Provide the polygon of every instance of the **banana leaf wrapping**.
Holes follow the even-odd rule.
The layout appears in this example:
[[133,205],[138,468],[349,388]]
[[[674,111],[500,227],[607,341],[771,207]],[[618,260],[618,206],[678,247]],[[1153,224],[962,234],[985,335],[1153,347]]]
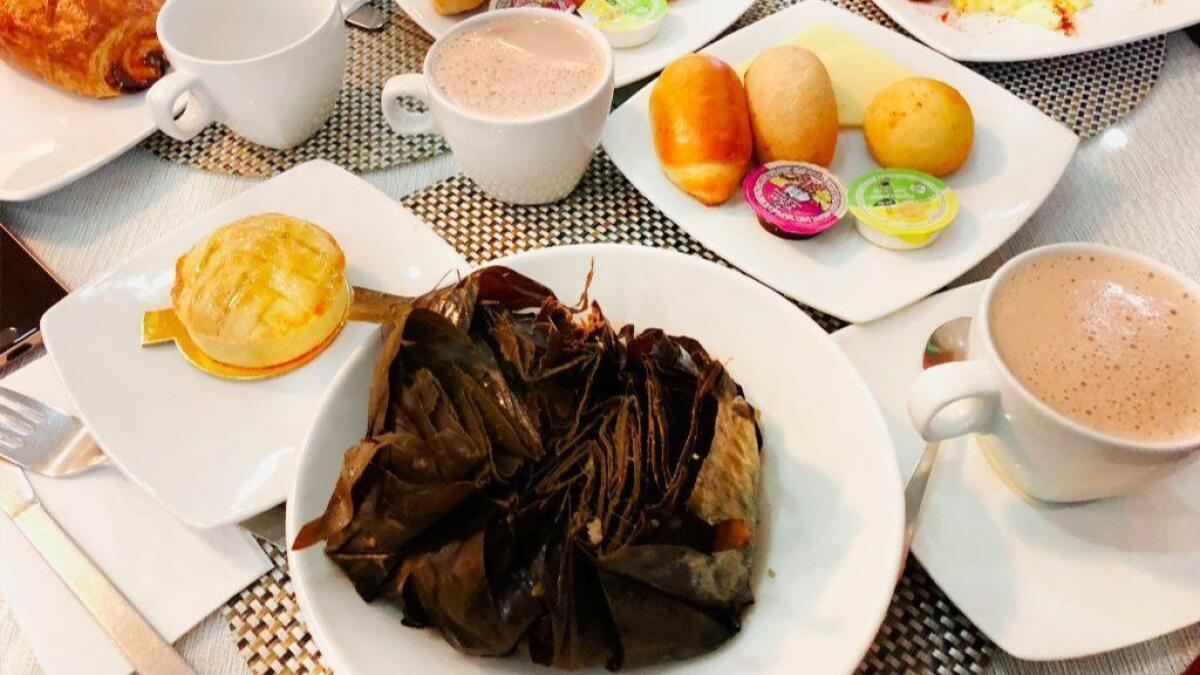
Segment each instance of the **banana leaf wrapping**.
[[327,554],[345,571],[364,600],[396,603],[410,626],[435,628],[459,651],[474,656],[504,656],[523,648],[536,663],[570,669],[605,665],[609,669],[691,657],[715,649],[738,632],[743,611],[752,601],[751,572],[755,549],[761,440],[754,411],[726,370],[695,340],[627,326],[614,330],[595,303],[564,306],[546,287],[505,267],[489,267],[419,299],[387,303],[378,312],[389,328],[372,382],[366,438],[345,453],[342,471],[325,513],[301,529],[293,545],[299,550],[324,540]]

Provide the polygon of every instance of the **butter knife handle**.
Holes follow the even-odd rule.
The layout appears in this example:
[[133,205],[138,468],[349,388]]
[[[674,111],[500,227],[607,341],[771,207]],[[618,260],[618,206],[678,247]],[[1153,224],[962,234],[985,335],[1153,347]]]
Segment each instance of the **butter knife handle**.
[[13,519],[23,533],[108,634],[139,675],[172,675],[195,674],[189,665],[158,633],[70,538],[44,509],[40,503],[35,502]]

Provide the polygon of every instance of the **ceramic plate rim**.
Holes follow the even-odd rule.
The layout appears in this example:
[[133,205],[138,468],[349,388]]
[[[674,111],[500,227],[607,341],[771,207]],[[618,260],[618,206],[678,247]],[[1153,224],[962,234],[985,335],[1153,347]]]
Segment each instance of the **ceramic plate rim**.
[[[892,485],[889,513],[892,520],[891,545],[881,544],[881,550],[891,551],[887,577],[883,587],[887,589],[875,602],[869,633],[861,640],[856,652],[860,659],[866,656],[886,616],[895,592],[896,581],[902,572],[905,555],[903,540],[904,504],[898,464],[885,421],[872,393],[854,364],[826,332],[807,315],[800,312],[814,339],[826,339],[835,349],[830,353],[842,361],[842,365],[853,384],[856,396],[867,403],[876,435],[887,441],[877,449],[884,472],[891,478],[887,482]],[[521,252],[490,261],[484,265],[519,263],[530,258],[534,260],[586,256],[589,251],[618,251],[622,254],[673,259],[683,264],[714,271],[751,292],[772,294],[776,300],[798,312],[790,302],[752,279],[733,270],[694,256],[671,250],[627,244],[595,243],[558,246]],[[291,542],[299,528],[297,509],[291,506],[297,502],[314,453],[311,449],[317,427],[315,419],[300,455],[286,511],[286,536],[285,545],[289,566],[293,571],[294,589],[301,608],[311,605],[305,564],[297,560],[298,552],[291,549]],[[372,345],[368,343],[361,346],[343,365],[326,392],[326,399],[318,406],[316,415],[320,416],[327,407],[329,398],[338,391],[356,363]],[[330,642],[328,634],[318,620],[308,622],[309,629],[336,669],[345,662],[340,653],[340,646]],[[309,551],[315,555],[319,550],[314,548]]]
[[[38,198],[72,183],[123,154],[135,145],[153,134],[157,128],[148,113],[144,117],[144,124],[122,141],[119,148],[115,147],[112,151],[95,155],[65,172],[46,179],[37,184],[23,188],[10,188],[0,181],[0,202],[22,202]],[[32,77],[0,61],[0,68],[14,71],[13,75],[31,80],[30,84],[48,87],[52,86],[38,81],[32,81]],[[127,95],[130,100],[137,99],[144,103],[145,92]],[[104,100],[96,100],[95,103],[102,105]],[[58,92],[65,96],[72,96],[66,92]],[[144,107],[139,104],[138,108]]]

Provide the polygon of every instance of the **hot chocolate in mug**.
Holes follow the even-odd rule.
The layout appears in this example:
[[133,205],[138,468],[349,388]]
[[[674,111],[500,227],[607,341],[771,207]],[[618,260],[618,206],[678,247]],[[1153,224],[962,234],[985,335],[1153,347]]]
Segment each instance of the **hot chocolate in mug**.
[[[999,470],[1030,496],[1051,502],[1077,502],[1123,494],[1177,469],[1200,456],[1200,427],[1190,414],[1156,416],[1154,405],[1172,406],[1171,411],[1198,410],[1200,400],[1171,400],[1197,397],[1200,383],[1182,382],[1167,400],[1154,402],[1133,397],[1130,391],[1113,391],[1139,379],[1136,369],[1169,382],[1170,363],[1155,363],[1168,357],[1189,365],[1190,354],[1154,354],[1153,344],[1136,344],[1138,326],[1124,322],[1159,321],[1153,298],[1104,278],[1087,279],[1099,304],[1130,308],[1110,321],[1070,306],[1055,314],[1054,297],[1074,298],[1064,288],[1082,273],[1054,279],[1054,265],[1059,261],[1099,261],[1128,276],[1133,270],[1157,284],[1178,290],[1170,301],[1184,304],[1163,311],[1163,316],[1180,324],[1160,333],[1175,344],[1194,344],[1200,333],[1200,309],[1194,304],[1200,296],[1200,284],[1153,259],[1118,249],[1090,244],[1062,244],[1035,249],[1009,260],[987,283],[970,329],[968,360],[931,367],[914,380],[908,400],[908,415],[920,436],[932,443],[976,432]],[[1099,321],[1080,332],[1067,322],[1060,331],[1028,332],[1029,325],[1006,329],[1003,336],[1044,335],[1044,340],[1058,340],[1053,349],[1035,343],[997,345],[996,293],[1022,269],[1022,291],[1031,304],[1042,303],[1040,316],[1068,322],[1078,315],[1083,323]],[[1077,347],[1070,340],[1081,339],[1079,351],[1095,350],[1088,341],[1111,338],[1115,345],[1101,359],[1089,353],[1074,360],[1083,377],[1069,366]],[[1005,321],[1029,320],[1011,292],[1003,298]],[[1157,436],[1137,423],[1142,420],[1189,425]],[[1071,387],[1099,387],[1086,393],[1086,410],[1071,408]],[[1055,404],[1040,399],[1030,387],[1036,383]],[[1128,424],[1129,433],[1116,433],[1113,424]],[[1041,264],[1046,273],[1027,274],[1034,264]],[[1134,369],[1134,374],[1104,370],[1124,367]],[[1015,372],[1018,362],[1026,376],[1024,382]],[[1057,354],[1066,354],[1069,359],[1054,361]],[[1190,335],[1180,343],[1180,332]],[[1010,364],[1000,354],[1010,353]]]
[[[464,173],[490,195],[502,201],[520,204],[539,204],[557,201],[572,191],[588,167],[610,111],[614,89],[614,64],[611,46],[598,30],[569,13],[538,8],[523,8],[489,12],[464,20],[436,41],[425,57],[422,73],[395,76],[386,83],[380,104],[392,129],[401,135],[436,133],[445,138]],[[405,96],[425,102],[429,112],[413,112],[400,104]],[[579,80],[573,89],[553,80],[556,68]],[[572,57],[581,54],[595,59],[579,72],[572,71]],[[457,57],[460,63],[440,64],[444,54]],[[443,79],[454,78],[457,91],[438,79],[441,70]],[[493,36],[503,49],[487,44]]]

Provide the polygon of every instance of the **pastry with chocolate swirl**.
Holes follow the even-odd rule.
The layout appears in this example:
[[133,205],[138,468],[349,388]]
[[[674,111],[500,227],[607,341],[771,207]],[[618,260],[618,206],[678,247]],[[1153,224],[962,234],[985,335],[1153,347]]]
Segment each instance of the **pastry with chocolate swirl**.
[[167,62],[156,34],[155,22],[163,0],[0,0],[0,60],[68,92],[95,98],[109,98],[146,89],[165,73]]

